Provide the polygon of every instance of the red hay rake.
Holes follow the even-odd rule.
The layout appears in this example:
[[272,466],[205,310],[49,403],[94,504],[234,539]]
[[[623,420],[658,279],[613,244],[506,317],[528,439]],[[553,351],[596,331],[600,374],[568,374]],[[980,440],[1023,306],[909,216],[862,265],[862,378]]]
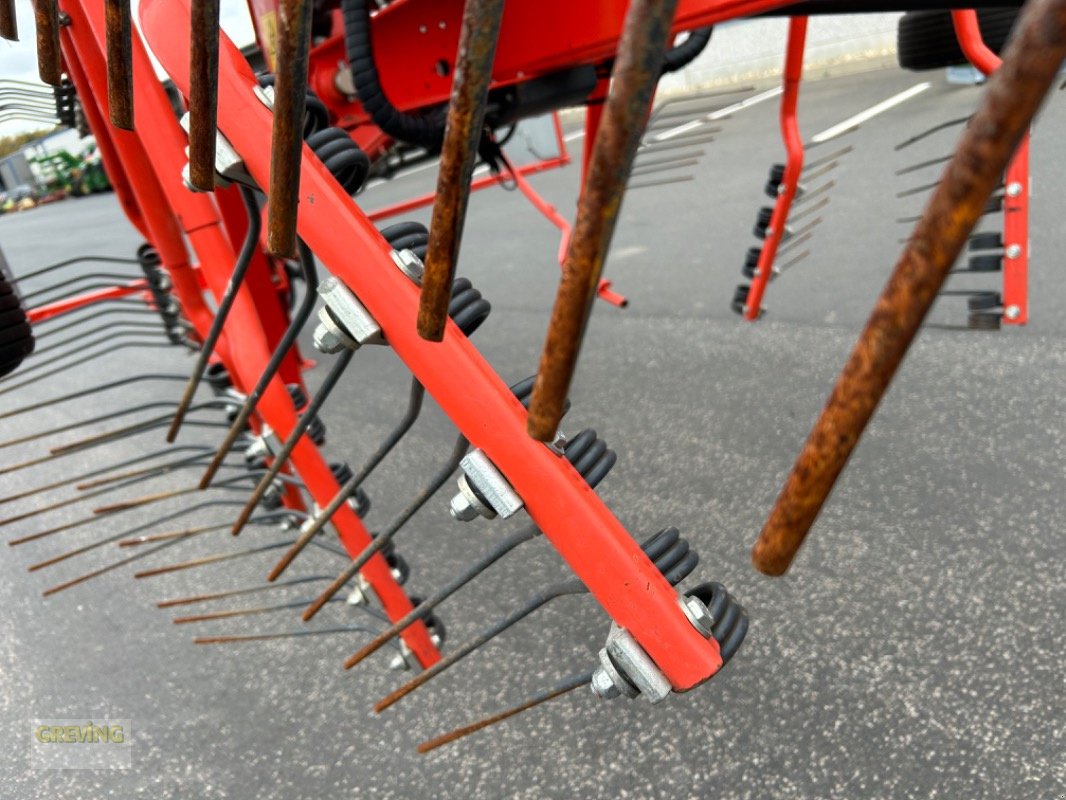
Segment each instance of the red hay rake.
[[[20,546],[103,520],[119,532],[36,562],[34,572],[118,545],[120,556],[44,591],[53,595],[129,565],[143,578],[246,557],[266,556],[265,583],[217,588],[159,604],[181,608],[224,597],[260,596],[280,587],[307,584],[309,600],[179,616],[179,624],[287,610],[308,619],[339,599],[372,611],[349,625],[197,638],[202,644],[335,634],[348,643],[347,669],[384,647],[416,676],[377,704],[383,711],[554,598],[588,591],[612,621],[597,663],[491,717],[423,744],[425,751],[583,685],[604,698],[643,695],[653,703],[706,682],[736,653],[748,629],[745,609],[717,582],[677,589],[698,565],[695,553],[669,524],[641,545],[594,492],[616,457],[593,430],[563,433],[568,391],[594,298],[625,305],[601,274],[659,77],[685,60],[670,48],[674,36],[740,17],[772,12],[792,15],[780,119],[788,157],[774,183],[775,203],[740,311],[756,319],[804,173],[804,148],[795,119],[808,14],[842,10],[841,3],[787,5],[778,0],[650,0],[578,4],[553,0],[396,0],[378,6],[367,1],[250,0],[256,31],[269,71],[259,75],[220,29],[218,0],[141,0],[139,33],[131,24],[128,0],[35,0],[40,79],[57,87],[56,108],[69,116],[75,94],[126,216],[147,242],[135,257],[72,283],[65,262],[49,268],[60,282],[28,292],[45,270],[19,276],[29,309],[23,312],[7,271],[0,281],[0,312],[17,311],[0,342],[0,372],[9,372],[43,343],[22,370],[0,384],[0,395],[127,347],[188,348],[198,357],[191,375],[152,372],[73,391],[33,405],[0,409],[2,420],[147,382],[185,383],[180,401],[111,410],[92,421],[120,420],[119,426],[0,470],[0,475],[153,430],[178,444],[0,499],[0,504],[74,487],[73,496],[5,519]],[[1010,186],[1028,175],[1024,134],[1066,53],[1066,0],[1030,0],[1001,67],[981,46],[966,11],[956,14],[960,39],[990,79],[982,107],[969,125],[755,548],[755,566],[771,575],[784,572],[813,522],[989,197],[1007,167],[1007,245],[1025,237],[1027,192],[1011,195]],[[561,232],[562,278],[536,377],[508,387],[471,342],[491,307],[467,279],[455,278],[469,193],[510,182]],[[329,462],[320,413],[340,376],[362,348],[389,347],[412,374],[408,405],[399,423],[359,466]],[[574,574],[448,652],[438,607],[468,582],[541,533]],[[529,522],[421,599],[409,597],[401,531],[416,513],[443,513],[442,490],[451,483],[450,515],[459,521],[525,515]],[[574,105],[587,106],[582,193],[573,225],[529,186],[525,176],[569,162],[557,118],[558,157],[513,167],[496,135],[517,120]],[[373,534],[361,520],[370,502],[361,486],[414,424],[428,393],[458,430],[454,448],[388,525]],[[374,212],[354,200],[373,166],[405,146],[441,155],[436,193]],[[86,518],[38,532],[23,526],[40,513],[91,497],[105,498]],[[309,365],[294,342],[308,323],[328,370],[313,398],[301,378]],[[331,550],[347,563],[337,575],[293,575],[287,571],[309,547]],[[219,552],[189,560],[155,565],[141,559],[199,537],[215,537]],[[124,513],[185,495],[186,507],[145,524],[124,528]],[[1004,302],[1025,310],[1024,251],[1005,275]],[[188,526],[182,516],[210,505],[238,512],[234,523]],[[170,491],[116,499],[108,494],[165,474],[174,476]],[[179,117],[149,58],[149,48],[188,105]],[[430,204],[433,224],[373,224]],[[13,0],[0,0],[0,35],[15,38]],[[274,532],[274,539],[232,539],[250,524]],[[479,156],[493,172],[474,181]],[[319,534],[332,526],[344,551]],[[0,447],[36,440],[44,433],[4,441]],[[855,1],[845,11],[885,10]]]

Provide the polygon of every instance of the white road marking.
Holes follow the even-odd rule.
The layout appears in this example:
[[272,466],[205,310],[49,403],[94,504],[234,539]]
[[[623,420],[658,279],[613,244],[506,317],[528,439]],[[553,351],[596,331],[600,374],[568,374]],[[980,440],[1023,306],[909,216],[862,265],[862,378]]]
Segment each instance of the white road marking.
[[828,141],[849,131],[882,113],[922,93],[930,88],[931,83],[923,82],[912,87],[877,104],[811,137],[811,143],[819,144]]
[[652,141],[659,142],[666,141],[702,126],[705,122],[721,119],[739,111],[777,96],[784,90],[780,87],[773,88],[712,112],[702,118],[693,120],[654,136]]

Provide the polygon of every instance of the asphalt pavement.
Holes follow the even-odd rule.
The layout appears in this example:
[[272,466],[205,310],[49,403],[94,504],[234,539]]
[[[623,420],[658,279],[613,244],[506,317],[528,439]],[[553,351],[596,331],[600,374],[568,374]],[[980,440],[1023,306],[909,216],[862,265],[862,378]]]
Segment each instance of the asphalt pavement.
[[[1030,325],[989,332],[966,330],[965,298],[945,297],[936,307],[790,574],[779,580],[757,575],[748,551],[895,258],[924,196],[895,196],[936,177],[935,170],[898,176],[897,169],[949,153],[958,126],[897,152],[895,145],[922,131],[973,112],[980,89],[947,85],[941,76],[886,71],[805,83],[799,120],[808,138],[928,80],[931,86],[811,151],[811,159],[844,148],[806,257],[772,284],[759,322],[743,323],[729,309],[770,163],[781,159],[774,97],[690,129],[720,128],[686,167],[654,177],[689,178],[628,193],[606,271],[629,308],[597,303],[573,391],[567,430],[593,426],[620,456],[600,493],[638,539],[676,525],[703,557],[694,578],[723,581],[750,611],[752,630],[735,661],[705,686],[652,707],[641,701],[601,701],[582,689],[429,755],[416,754],[416,743],[593,666],[610,624],[589,597],[562,598],[380,717],[370,705],[401,682],[383,652],[349,673],[340,664],[367,639],[359,631],[229,645],[193,645],[195,634],[300,631],[296,610],[177,626],[158,600],[258,584],[277,554],[268,553],[139,580],[132,572],[197,556],[284,541],[277,527],[256,525],[236,542],[222,531],[198,537],[45,599],[41,591],[130,554],[111,543],[28,574],[31,564],[143,525],[152,531],[232,520],[236,505],[197,508],[189,496],[103,518],[5,551],[0,572],[0,719],[10,734],[0,759],[0,796],[15,798],[669,798],[808,800],[812,798],[1066,798],[1066,687],[1061,669],[1066,590],[1061,557],[1066,480],[1066,351],[1063,204],[1054,187],[1066,180],[1061,135],[1066,106],[1056,93],[1035,128]],[[534,372],[557,280],[558,232],[515,192],[493,187],[472,197],[460,267],[494,306],[474,341],[503,377],[513,382]],[[20,445],[7,441],[138,403],[174,401],[192,360],[173,347],[128,347],[12,392],[5,390],[43,372],[16,373],[0,383],[0,464],[44,456],[50,448],[124,423],[113,419]],[[91,253],[128,257],[140,242],[111,195],[75,200],[0,218],[0,242],[16,274],[59,259]],[[379,347],[360,352],[326,409],[329,456],[359,463],[400,416],[409,378],[395,358]],[[441,608],[452,646],[568,571],[546,542],[526,544]],[[410,592],[424,595],[521,522],[454,523],[443,492],[396,541],[411,567]],[[32,719],[104,717],[133,721],[131,769],[62,771],[30,767]],[[383,525],[446,456],[455,431],[431,402],[411,434],[368,482],[371,529]],[[0,534],[8,540],[85,518],[101,502],[192,485],[198,472],[180,471],[77,504],[13,520],[68,495],[62,490],[3,504]],[[163,431],[158,430],[0,476],[3,497],[163,447]],[[175,375],[13,417],[4,412],[124,374]],[[359,201],[370,210],[432,189],[435,171],[426,167],[369,189]],[[574,164],[529,179],[566,216],[572,216],[580,172]],[[334,575],[344,559],[319,547],[301,557],[293,576]],[[375,622],[338,602],[311,629]],[[998,289],[996,274],[953,276],[952,288]],[[189,427],[181,442],[206,446],[221,435],[216,427]],[[304,584],[270,594],[269,604],[309,599],[315,593]],[[263,594],[211,604],[212,609],[260,606]],[[755,87],[714,101],[717,108],[759,94]],[[580,130],[567,125],[570,150],[580,154]],[[179,520],[151,525],[152,515],[179,512]],[[327,368],[323,358],[308,380],[317,387]],[[236,504],[248,490],[212,494]],[[217,424],[217,415],[198,411],[192,420]],[[162,340],[131,332],[123,341]]]

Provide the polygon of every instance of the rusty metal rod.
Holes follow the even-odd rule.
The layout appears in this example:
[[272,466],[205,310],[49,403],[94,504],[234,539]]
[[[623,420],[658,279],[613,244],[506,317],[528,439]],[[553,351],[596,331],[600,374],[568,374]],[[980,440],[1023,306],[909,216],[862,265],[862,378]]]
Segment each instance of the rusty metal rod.
[[505,0],[466,0],[458,45],[451,96],[448,109],[421,288],[417,325],[419,335],[430,342],[443,340],[473,171],[482,134],[488,93]]
[[198,645],[205,644],[217,644],[247,642],[256,642],[292,638],[301,638],[309,636],[330,635],[344,633],[374,633],[376,629],[365,626],[346,626],[320,629],[303,629],[291,631],[256,634],[245,634],[210,636],[203,636],[194,638],[193,642]]
[[677,0],[633,0],[629,7],[612,74],[612,83],[590,159],[588,175],[579,200],[578,212],[534,386],[527,423],[529,435],[541,441],[551,441],[556,435],[591,309],[624,194],[661,68]]
[[310,582],[329,580],[332,576],[326,575],[312,575],[299,578],[294,578],[283,582],[262,584],[254,586],[228,590],[206,594],[176,598],[160,601],[155,604],[159,608],[167,608],[201,603],[218,599],[224,599],[252,594],[300,585]]
[[10,41],[18,41],[18,34],[17,23],[14,0],[0,0],[0,37]]
[[[224,610],[199,614],[174,617],[171,621],[176,625],[197,623],[216,620],[259,615],[306,606],[309,600],[305,599],[286,603],[270,605]],[[333,602],[345,602],[343,598],[335,598]]]
[[217,118],[220,0],[192,0],[191,9],[190,63],[189,130],[189,174],[191,185],[203,191],[212,191],[215,187],[215,154]]
[[589,672],[570,676],[549,689],[538,692],[519,704],[484,718],[474,723],[461,727],[419,744],[416,751],[423,754],[502,721],[543,703],[568,693],[573,690],[591,683],[593,673]]
[[771,576],[786,572],[877,406],[991,195],[1066,57],[1066,0],[1030,0],[1024,8],[1000,67],[989,80],[980,107],[961,136],[954,155],[924,211],[800,455],[752,552],[756,568]]
[[62,61],[59,38],[59,13],[57,0],[34,0],[38,66],[40,81],[55,86],[62,85]]
[[308,56],[310,47],[312,2],[308,0],[280,0],[277,5],[276,76],[273,116],[268,217],[268,248],[272,254],[285,258],[295,258],[297,249],[296,232],[304,122],[308,75]]
[[127,130],[134,130],[133,72],[132,61],[132,34],[130,0],[105,0],[108,102],[111,123],[116,127]]

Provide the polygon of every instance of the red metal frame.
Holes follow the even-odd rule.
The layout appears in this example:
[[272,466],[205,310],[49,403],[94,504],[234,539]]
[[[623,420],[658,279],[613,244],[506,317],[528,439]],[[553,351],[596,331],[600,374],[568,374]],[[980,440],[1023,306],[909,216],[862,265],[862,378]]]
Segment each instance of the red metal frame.
[[[133,51],[136,127],[146,135],[114,129],[105,123],[93,131],[114,141],[117,159],[111,166],[124,176],[146,224],[150,240],[159,251],[186,313],[201,336],[205,333],[212,317],[200,290],[200,274],[216,298],[221,297],[235,260],[235,249],[211,197],[188,192],[181,179],[185,140],[139,37],[135,31]],[[251,270],[233,306],[226,330],[239,331],[240,347],[233,346],[224,331],[216,352],[231,374],[236,387],[246,392],[255,382],[269,358],[281,330],[268,330],[270,308],[279,302],[269,274],[260,274],[258,288]],[[93,115],[99,123],[108,118],[106,83],[104,9],[101,3],[68,0],[61,5],[71,21],[63,27],[62,47],[69,72],[84,103],[97,106]],[[292,462],[314,500],[324,507],[339,488],[324,458],[306,437],[292,453]],[[396,620],[412,610],[412,604],[392,576],[385,560],[379,556],[369,563],[363,573],[373,587],[390,619]],[[283,437],[296,425],[296,414],[281,375],[270,383],[257,409],[260,419]],[[332,518],[344,545],[352,555],[362,551],[372,539],[355,512],[345,506]],[[404,633],[404,640],[426,667],[440,658],[423,624],[417,624]],[[185,239],[199,257],[199,276],[188,262]],[[180,11],[185,15],[183,46],[188,42],[188,7]]]
[[59,301],[32,308],[27,311],[27,318],[31,324],[43,322],[47,320],[97,303],[143,293],[148,303],[150,295],[145,294],[148,287],[145,280],[136,280],[129,283],[86,293]]
[[789,31],[784,69],[783,90],[780,111],[780,128],[786,152],[785,169],[765,239],[761,249],[756,272],[751,284],[743,316],[747,321],[754,321],[760,317],[762,299],[773,274],[773,266],[797,191],[805,154],[797,117],[799,90],[802,76],[808,18],[803,16],[790,17]]
[[[1005,248],[1002,276],[1003,323],[1019,325],[1026,324],[1028,320],[1029,215],[1031,185],[1029,158],[1030,137],[1028,132],[1019,144],[1006,172],[1003,217],[1003,241]],[[960,46],[971,63],[986,76],[990,75],[1001,65],[1001,59],[983,42],[976,10],[954,10],[951,16]]]
[[[361,210],[305,146],[297,230],[332,273],[347,284],[374,316],[394,350],[474,446],[482,449],[514,486],[534,521],[609,614],[637,640],[678,690],[686,690],[707,679],[722,665],[716,642],[702,638],[679,608],[677,594],[620,523],[574,469],[549,448],[525,435],[525,410],[479,353],[451,322],[442,343],[430,343],[417,336],[415,324],[419,290],[393,265],[388,244]],[[256,78],[234,45],[223,36],[219,75],[219,127],[261,186],[268,184],[272,114],[255,95]],[[162,66],[183,92],[189,89],[189,11],[187,3],[173,0],[143,0],[140,6],[140,24]],[[706,2],[699,24],[766,9],[781,3],[753,0],[749,2]],[[307,480],[307,471],[297,463],[298,472]],[[410,5],[401,1],[388,8]]]

